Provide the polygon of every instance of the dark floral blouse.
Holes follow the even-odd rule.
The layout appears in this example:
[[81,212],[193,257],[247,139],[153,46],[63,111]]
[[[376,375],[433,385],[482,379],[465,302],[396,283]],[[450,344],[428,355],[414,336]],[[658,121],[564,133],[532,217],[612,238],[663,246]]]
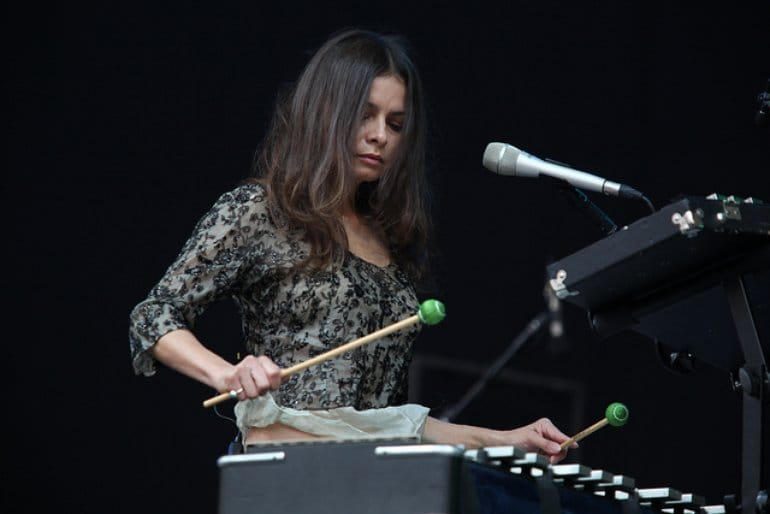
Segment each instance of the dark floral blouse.
[[[309,246],[299,238],[277,228],[266,211],[266,190],[261,185],[251,184],[238,187],[220,196],[209,212],[201,218],[176,259],[147,297],[131,311],[129,333],[130,349],[135,373],[150,376],[155,373],[156,363],[148,350],[162,336],[171,330],[193,327],[195,320],[211,302],[230,297],[235,301],[240,311],[247,352],[267,355],[282,367],[288,367],[417,313],[419,305],[414,289],[404,272],[396,264],[380,267],[348,253],[341,267],[307,274],[290,271],[297,262],[308,255]],[[411,358],[411,347],[419,331],[417,324],[294,374],[273,395],[279,405],[299,409],[329,409],[339,407],[366,409],[402,404],[407,401],[407,373]]]

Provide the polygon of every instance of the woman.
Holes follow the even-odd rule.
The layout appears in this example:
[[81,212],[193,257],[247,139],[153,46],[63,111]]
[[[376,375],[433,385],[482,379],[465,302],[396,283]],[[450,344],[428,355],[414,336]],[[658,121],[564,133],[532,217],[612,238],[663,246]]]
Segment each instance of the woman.
[[[429,228],[425,171],[425,120],[420,79],[401,39],[356,29],[335,34],[313,55],[289,95],[279,100],[269,130],[257,155],[255,177],[223,195],[199,222],[177,258],[151,292],[131,313],[130,340],[135,372],[152,376],[156,360],[219,391],[242,390],[234,412],[245,443],[322,437],[419,436],[425,440],[473,447],[511,445],[548,455],[554,463],[566,455],[558,446],[568,438],[546,419],[507,432],[443,422],[429,416],[427,407],[405,403],[411,346],[420,328],[405,329],[281,380],[280,370],[415,314],[420,306],[416,288],[425,279]],[[231,296],[240,308],[248,356],[234,365],[205,347],[189,329],[208,303]]]

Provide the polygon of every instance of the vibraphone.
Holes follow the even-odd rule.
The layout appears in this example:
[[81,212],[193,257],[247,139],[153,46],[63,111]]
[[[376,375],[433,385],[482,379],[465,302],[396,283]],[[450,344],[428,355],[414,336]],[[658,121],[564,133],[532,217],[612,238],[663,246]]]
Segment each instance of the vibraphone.
[[715,514],[726,513],[723,505],[705,505],[703,497],[667,488],[637,488],[633,478],[577,464],[550,464],[543,456],[513,447],[490,447],[474,450],[452,445],[422,444],[410,439],[374,439],[368,440],[290,443],[248,446],[244,454],[221,456],[217,462],[220,474],[218,514],[275,513],[354,514],[498,514],[502,513],[545,514],[647,514],[664,512],[675,514]]

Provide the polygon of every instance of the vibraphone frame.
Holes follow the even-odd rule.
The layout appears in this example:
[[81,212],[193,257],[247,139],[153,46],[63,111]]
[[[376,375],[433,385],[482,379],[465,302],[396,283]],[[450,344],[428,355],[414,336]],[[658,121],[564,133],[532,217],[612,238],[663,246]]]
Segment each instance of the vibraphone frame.
[[510,446],[469,450],[453,445],[419,444],[412,440],[365,440],[277,444],[249,446],[243,454],[222,456],[217,460],[220,471],[219,514],[274,513],[289,512],[323,514],[363,513],[372,514],[398,513],[493,514],[504,512],[552,514],[648,514],[659,512],[678,514],[717,514],[726,512],[723,505],[706,506],[702,496],[682,493],[669,487],[637,488],[632,478],[577,464],[550,465],[545,457]]

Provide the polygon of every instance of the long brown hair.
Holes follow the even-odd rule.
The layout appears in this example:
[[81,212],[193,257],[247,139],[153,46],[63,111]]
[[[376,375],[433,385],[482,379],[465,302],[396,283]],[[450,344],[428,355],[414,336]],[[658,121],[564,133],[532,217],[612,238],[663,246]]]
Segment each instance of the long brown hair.
[[341,262],[347,247],[347,239],[339,215],[353,188],[352,163],[355,135],[362,118],[372,81],[379,76],[393,75],[402,79],[406,89],[406,115],[396,156],[378,181],[362,184],[355,193],[356,209],[385,237],[394,260],[415,279],[420,279],[425,271],[430,227],[426,173],[426,122],[421,81],[408,49],[408,44],[402,36],[381,34],[361,29],[348,29],[334,35],[317,50],[287,94],[279,95],[269,129],[256,154],[253,180],[265,184],[269,193],[269,204],[274,216],[285,221],[290,228],[301,229],[311,246],[311,255],[306,264],[319,267]]

